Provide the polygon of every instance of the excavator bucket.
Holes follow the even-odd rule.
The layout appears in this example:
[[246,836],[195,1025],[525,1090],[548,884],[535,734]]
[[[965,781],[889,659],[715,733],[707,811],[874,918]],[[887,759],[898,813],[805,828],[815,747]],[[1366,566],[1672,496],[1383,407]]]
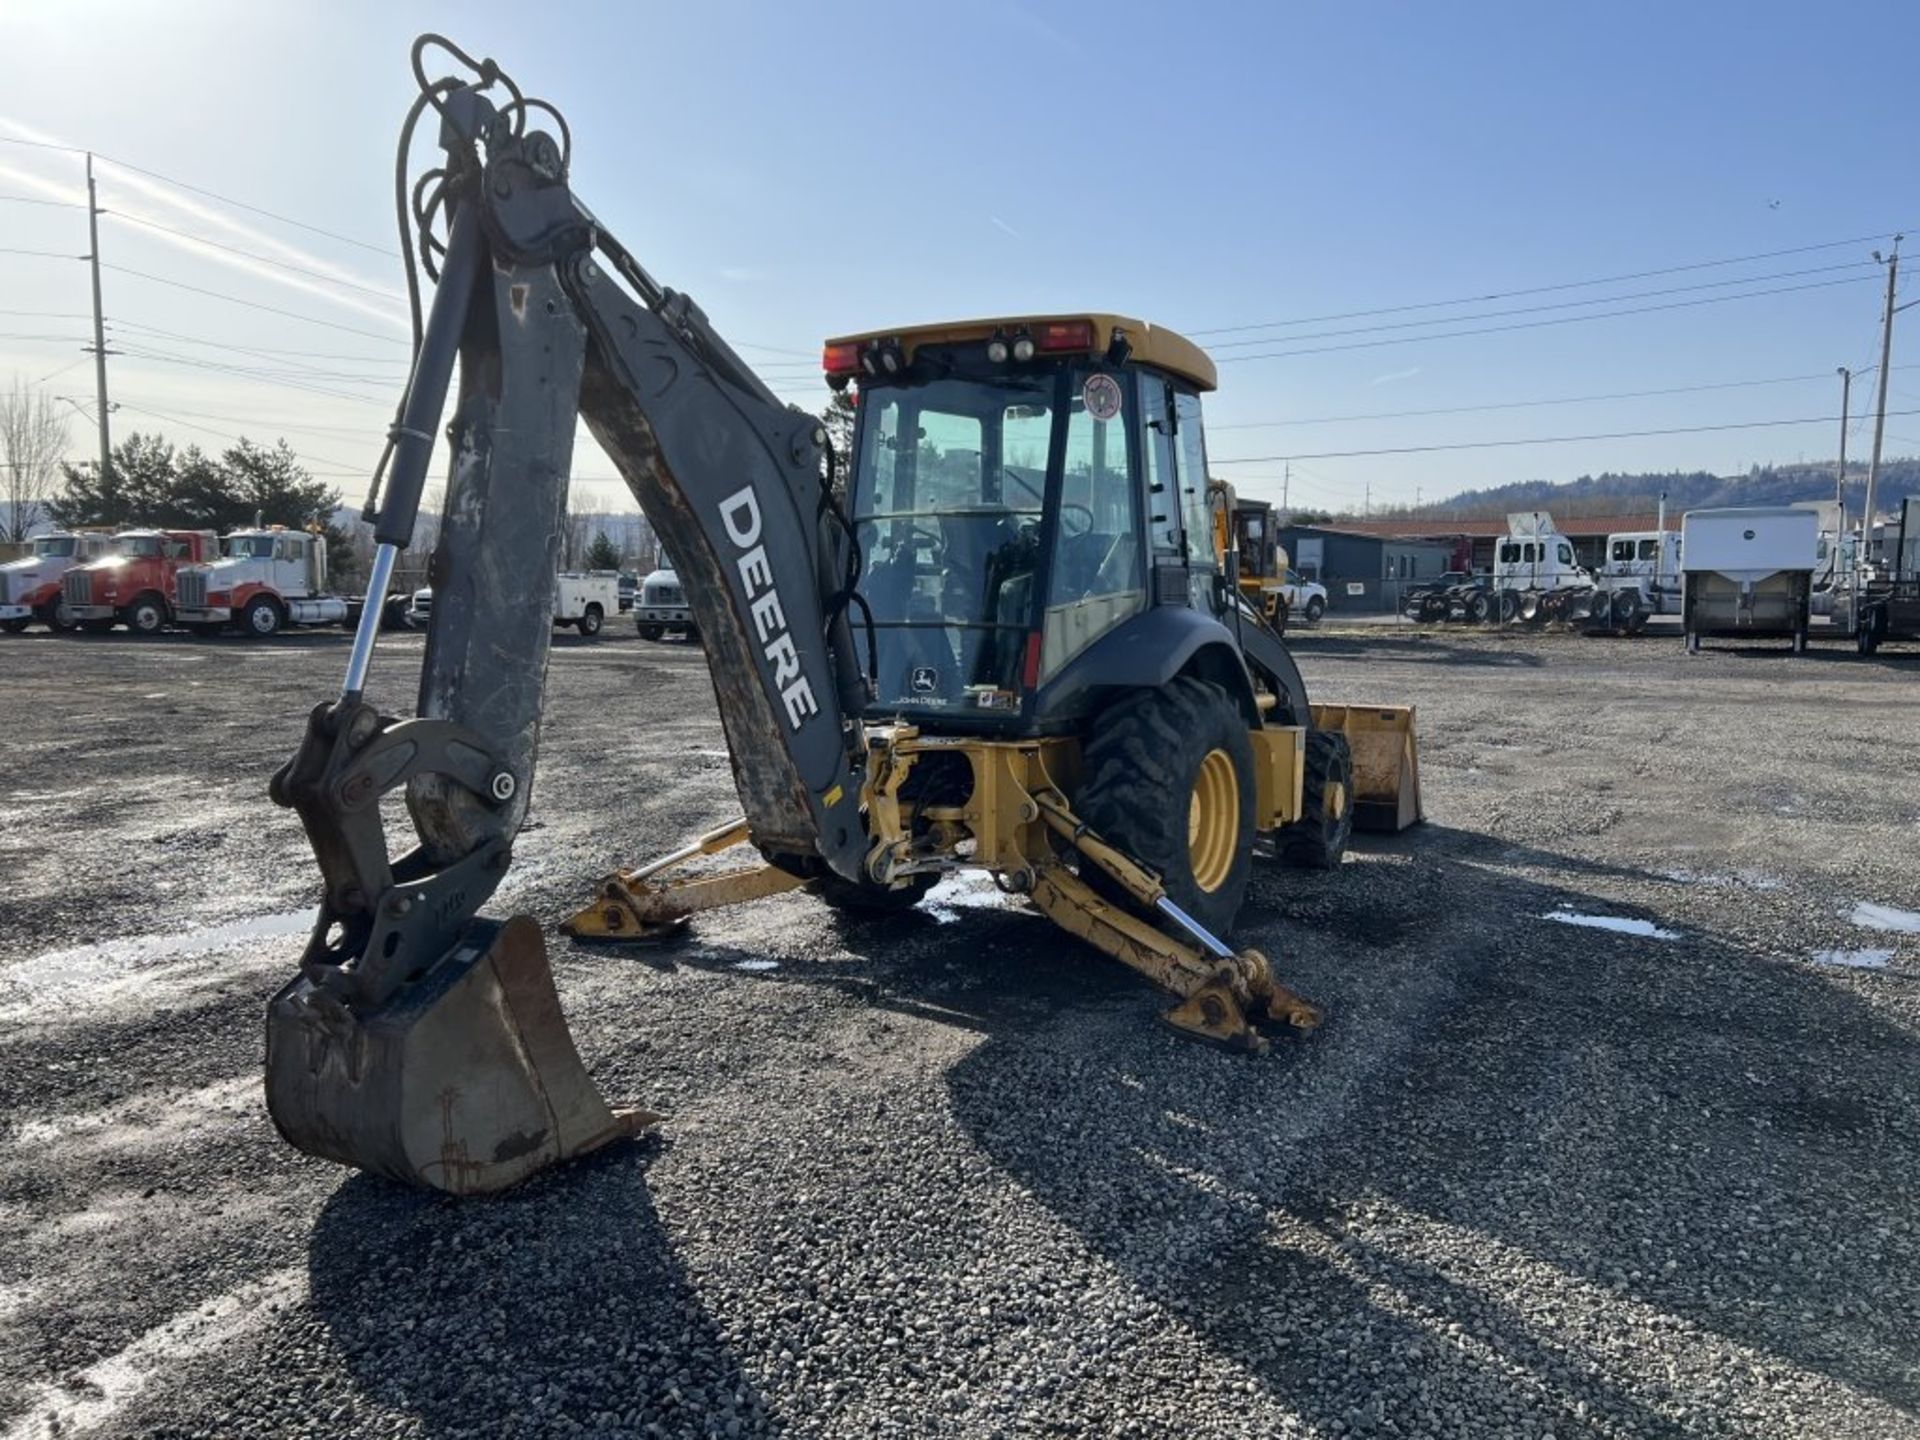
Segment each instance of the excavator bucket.
[[1414,724],[1414,706],[1311,705],[1314,728],[1342,733],[1347,738],[1352,755],[1355,826],[1365,830],[1397,832],[1423,820]]
[[407,1182],[463,1195],[499,1191],[552,1164],[644,1130],[661,1118],[646,1111],[610,1109],[582,1067],[562,1015],[541,932],[532,918],[517,916],[505,921],[475,920],[446,958],[370,1012],[360,1015],[303,976],[279,991],[268,1010],[267,1102],[276,1126],[291,1143],[309,1153]]

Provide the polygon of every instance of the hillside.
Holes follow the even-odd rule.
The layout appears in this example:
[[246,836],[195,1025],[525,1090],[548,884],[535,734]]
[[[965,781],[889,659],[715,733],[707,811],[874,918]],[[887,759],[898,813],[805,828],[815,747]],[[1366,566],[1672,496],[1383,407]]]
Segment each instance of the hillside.
[[[1832,500],[1836,467],[1829,463],[1756,466],[1742,476],[1719,476],[1705,472],[1622,474],[1606,473],[1563,482],[1527,481],[1468,491],[1421,507],[1422,518],[1495,515],[1517,510],[1544,509],[1566,516],[1654,510],[1663,491],[1670,511],[1713,506],[1785,504],[1810,500]],[[1883,513],[1909,494],[1920,494],[1920,458],[1883,461],[1876,503]],[[1848,462],[1847,502],[1856,514],[1863,501],[1865,466]],[[1375,516],[1412,512],[1375,507]]]

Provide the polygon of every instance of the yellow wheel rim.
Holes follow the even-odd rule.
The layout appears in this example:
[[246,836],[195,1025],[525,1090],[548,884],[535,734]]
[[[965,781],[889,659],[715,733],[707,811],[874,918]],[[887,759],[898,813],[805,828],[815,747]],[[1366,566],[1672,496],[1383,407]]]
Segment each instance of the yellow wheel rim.
[[1214,748],[1203,758],[1194,782],[1189,809],[1189,842],[1190,866],[1196,885],[1209,894],[1224,884],[1235,863],[1238,836],[1240,799],[1237,778],[1231,757],[1222,749]]
[[1326,786],[1324,796],[1326,818],[1336,822],[1342,818],[1346,810],[1347,798],[1345,786],[1337,781],[1330,781]]

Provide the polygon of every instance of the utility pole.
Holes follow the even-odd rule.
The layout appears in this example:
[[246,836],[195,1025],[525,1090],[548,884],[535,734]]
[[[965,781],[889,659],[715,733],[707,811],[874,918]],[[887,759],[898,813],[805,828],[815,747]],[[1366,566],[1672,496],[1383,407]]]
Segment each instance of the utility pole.
[[1283,497],[1282,510],[1290,515],[1290,460],[1285,466],[1283,473]]
[[[1903,236],[1895,235],[1890,255],[1884,259],[1887,269],[1887,286],[1883,320],[1883,334],[1877,388],[1876,420],[1864,498],[1861,545],[1861,559],[1863,563],[1870,557],[1872,529],[1878,474],[1881,461],[1890,361],[1890,351],[1895,303],[1898,263],[1898,246]],[[1876,261],[1883,261],[1877,249],[1873,254]]]
[[100,477],[103,483],[108,479],[111,468],[111,451],[106,366],[107,352],[104,335],[98,230],[99,208],[97,204],[92,152],[87,153],[87,177],[90,242],[89,260],[91,269],[94,339],[92,351],[95,356]]
[[1846,482],[1847,464],[1846,456],[1849,420],[1850,392],[1852,373],[1847,367],[1838,367],[1837,371],[1843,382],[1840,428],[1838,472],[1836,478],[1836,500],[1838,516],[1835,540],[1836,548],[1841,544],[1846,526],[1846,508],[1844,494]]
[[1365,492],[1364,509],[1363,514],[1365,518],[1370,518],[1370,499],[1371,489],[1370,480],[1365,485]]

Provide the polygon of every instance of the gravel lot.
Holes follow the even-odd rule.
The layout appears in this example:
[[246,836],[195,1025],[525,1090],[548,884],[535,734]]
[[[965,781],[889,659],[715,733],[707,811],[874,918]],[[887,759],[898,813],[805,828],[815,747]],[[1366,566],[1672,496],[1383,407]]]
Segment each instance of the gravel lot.
[[[711,919],[665,947],[606,953],[555,942],[555,968],[581,1050],[606,1093],[671,1113],[662,1131],[488,1201],[447,1202],[304,1158],[277,1140],[259,1100],[263,1005],[290,968],[315,879],[297,822],[265,801],[265,781],[344,666],[343,635],[248,643],[20,636],[0,642],[0,1436],[169,1435],[1417,1436],[1920,1436],[1920,932],[1920,773],[1913,764],[1920,653],[1722,651],[1688,659],[1674,639],[1421,635],[1381,628],[1303,635],[1296,648],[1316,697],[1418,703],[1430,825],[1365,844],[1333,876],[1261,869],[1239,934],[1333,1013],[1324,1030],[1256,1062],[1182,1042],[1155,1025],[1151,990],[981,887],[946,886],[921,914],[855,925],[796,894]],[[611,864],[661,850],[735,811],[701,655],[618,630],[597,644],[557,640],[535,820],[497,905],[557,922]],[[382,648],[373,689],[404,707],[421,642],[397,636]],[[1612,930],[1544,918],[1555,913],[1649,923]]]

